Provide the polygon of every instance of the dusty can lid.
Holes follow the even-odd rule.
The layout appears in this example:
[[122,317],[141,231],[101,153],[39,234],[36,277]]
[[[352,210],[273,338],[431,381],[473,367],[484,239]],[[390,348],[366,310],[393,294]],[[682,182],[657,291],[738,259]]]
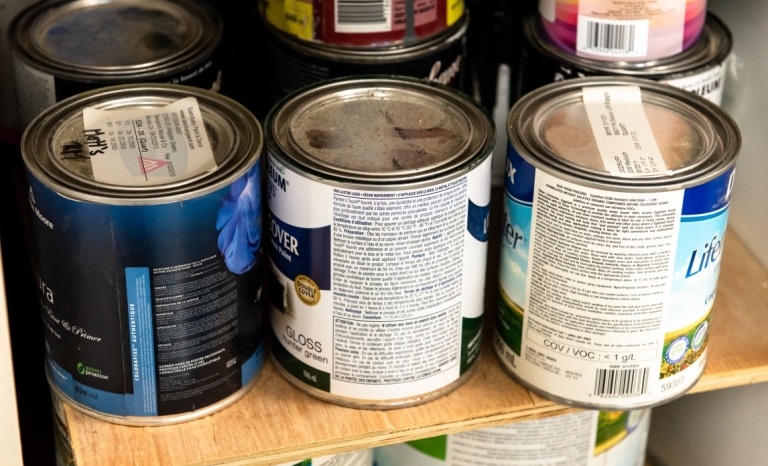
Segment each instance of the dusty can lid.
[[[548,85],[525,95],[511,110],[507,122],[507,129],[510,143],[521,156],[534,166],[559,175],[625,190],[643,190],[676,189],[699,183],[717,176],[733,165],[741,147],[741,136],[737,125],[727,113],[714,104],[689,92],[649,80],[621,77],[595,77],[569,80]],[[585,96],[589,90],[607,87],[639,87],[643,110],[654,139],[667,170],[653,175],[627,175],[617,176],[606,168],[598,137],[604,129],[621,126],[621,122],[608,122],[596,132],[588,114]]]
[[465,95],[445,86],[415,79],[396,77],[372,77],[368,78],[349,78],[326,82],[297,92],[287,97],[272,110],[265,123],[267,143],[270,152],[303,171],[321,178],[388,184],[422,180],[457,171],[480,162],[491,152],[495,141],[495,129],[488,113]]
[[60,0],[37,4],[20,13],[14,20],[10,30],[11,41],[17,55],[37,68],[55,75],[93,75],[102,78],[151,73],[163,73],[211,54],[221,40],[222,23],[215,11],[203,4],[193,0],[102,0],[95,2],[88,0]]
[[[93,202],[124,205],[154,204],[172,202],[192,198],[227,186],[244,173],[257,161],[262,151],[263,137],[259,123],[247,109],[231,99],[210,91],[186,86],[163,84],[140,84],[107,87],[84,93],[58,103],[40,114],[29,126],[22,138],[21,147],[23,159],[29,171],[39,180],[55,191],[69,198]],[[114,111],[115,116],[138,111],[156,118],[168,118],[166,128],[179,128],[175,141],[180,144],[194,144],[193,138],[185,138],[185,134],[193,134],[192,129],[197,125],[199,137],[205,137],[213,161],[210,168],[192,171],[186,179],[164,178],[158,184],[141,186],[101,181],[94,176],[94,162],[89,150],[94,142],[84,123],[84,110],[86,109]],[[203,125],[188,119],[174,122],[162,112],[152,111],[194,97]],[[152,144],[151,138],[164,138],[156,132],[154,136],[147,132],[144,144]],[[103,140],[109,143],[109,135],[103,135]],[[117,158],[125,157],[121,151]]]
[[646,61],[607,61],[581,57],[568,52],[553,44],[544,30],[538,15],[532,15],[525,18],[523,30],[526,42],[540,53],[564,63],[573,65],[591,74],[600,75],[615,75],[639,77],[650,79],[669,79],[705,71],[726,61],[732,51],[733,43],[732,34],[725,24],[715,15],[707,13],[704,29],[699,40],[687,50],[672,56]]
[[380,64],[397,63],[407,60],[412,60],[448,49],[458,42],[464,40],[467,34],[469,19],[469,13],[465,12],[461,19],[455,24],[441,33],[422,41],[413,44],[388,46],[348,47],[304,40],[279,30],[270,24],[266,25],[271,37],[283,45],[307,55],[320,57],[336,62],[362,64],[371,63]]

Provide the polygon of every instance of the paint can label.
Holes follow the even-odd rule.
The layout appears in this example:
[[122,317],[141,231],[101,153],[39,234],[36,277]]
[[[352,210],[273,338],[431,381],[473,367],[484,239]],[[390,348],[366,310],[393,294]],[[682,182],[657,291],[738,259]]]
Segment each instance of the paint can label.
[[276,466],[373,466],[373,449],[361,450],[309,459],[298,462],[284,463]]
[[258,162],[229,186],[189,200],[152,205],[114,205],[75,201],[59,194],[30,175],[29,201],[35,237],[37,289],[45,326],[46,364],[51,383],[65,396],[87,408],[110,415],[148,417],[188,413],[219,402],[249,384],[262,365],[261,325],[261,231],[260,166]]
[[537,389],[573,402],[612,408],[659,403],[682,393],[692,386],[704,369],[710,317],[715,295],[731,191],[735,173],[733,168],[712,180],[689,188],[662,192],[628,193],[595,189],[564,180],[534,168],[509,145],[500,274],[500,289],[494,347],[507,369]]
[[329,185],[304,177],[269,156],[268,213],[265,220],[270,231],[269,249],[272,275],[270,293],[273,355],[285,371],[309,386],[342,397],[364,400],[397,400],[425,394],[452,384],[477,361],[481,346],[484,276],[490,194],[490,158],[464,175],[442,183],[418,189],[368,191]]
[[375,459],[378,466],[458,466],[470,464],[474,465],[513,466],[536,466],[544,464],[578,466],[643,466],[650,422],[650,410],[606,412],[589,411],[571,414],[442,436],[377,448],[375,452]]

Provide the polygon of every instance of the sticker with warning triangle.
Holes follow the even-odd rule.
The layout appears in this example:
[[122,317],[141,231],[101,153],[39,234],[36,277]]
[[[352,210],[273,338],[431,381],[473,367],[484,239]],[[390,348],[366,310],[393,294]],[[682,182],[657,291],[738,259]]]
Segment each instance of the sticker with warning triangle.
[[84,130],[84,144],[92,164],[94,180],[105,183],[123,186],[149,186],[173,183],[196,176],[216,168],[213,152],[205,130],[203,120],[197,100],[193,97],[188,97],[162,107],[103,110],[89,107],[83,110]]

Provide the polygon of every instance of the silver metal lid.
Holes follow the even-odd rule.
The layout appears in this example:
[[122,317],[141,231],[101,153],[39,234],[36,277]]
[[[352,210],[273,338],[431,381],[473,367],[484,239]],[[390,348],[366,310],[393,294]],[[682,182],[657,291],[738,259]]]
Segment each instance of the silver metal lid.
[[57,74],[93,75],[98,77],[121,76],[161,71],[197,60],[202,55],[209,55],[220,41],[222,29],[221,21],[213,10],[193,0],[64,0],[39,4],[28,9],[15,18],[11,30],[11,39],[17,54],[37,68]]
[[546,56],[554,58],[565,64],[570,64],[595,75],[617,75],[639,77],[651,79],[670,79],[705,70],[723,63],[731,53],[733,45],[732,33],[721,20],[708,12],[701,37],[692,47],[676,55],[648,61],[607,61],[580,57],[559,48],[550,41],[542,27],[539,15],[527,16],[524,22],[524,35],[527,44]]
[[[693,178],[714,177],[732,165],[740,149],[741,137],[735,122],[722,109],[708,101],[689,92],[644,79],[617,77],[594,77],[569,80],[548,85],[527,94],[513,107],[506,122],[510,142],[517,152],[536,166],[599,183],[624,186],[630,188],[669,185],[680,183]],[[643,106],[652,132],[669,172],[655,177],[619,177],[611,175],[604,166],[583,100],[584,87],[621,86],[640,86]]]
[[[150,204],[171,202],[201,195],[228,185],[245,172],[259,158],[263,144],[263,137],[260,125],[249,111],[231,99],[210,91],[186,86],[158,84],[141,84],[108,87],[84,93],[58,103],[41,114],[31,123],[23,136],[21,146],[24,162],[33,175],[52,189],[70,198],[110,204]],[[161,107],[187,97],[196,97],[203,118],[204,128],[216,162],[216,168],[187,179],[154,186],[122,186],[95,181],[89,156],[71,148],[87,147],[83,121],[83,109],[87,107],[105,110]]]
[[378,64],[393,63],[398,63],[404,60],[435,53],[448,49],[466,37],[469,21],[469,15],[466,11],[461,19],[455,24],[441,33],[421,41],[407,45],[385,46],[353,47],[325,44],[320,42],[303,40],[284,32],[265,22],[266,27],[272,37],[283,45],[307,55],[323,57],[328,60],[346,63],[374,63]]
[[413,79],[373,77],[330,81],[293,94],[276,106],[266,120],[266,137],[270,152],[305,171],[324,177],[379,183],[397,183],[427,179],[456,169],[488,155],[494,144],[495,134],[492,121],[484,110],[466,96],[444,86]]

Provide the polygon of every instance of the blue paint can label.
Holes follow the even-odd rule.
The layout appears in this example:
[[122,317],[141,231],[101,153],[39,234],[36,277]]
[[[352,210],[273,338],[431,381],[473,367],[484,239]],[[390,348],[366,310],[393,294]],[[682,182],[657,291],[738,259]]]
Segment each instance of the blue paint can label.
[[74,200],[60,194],[29,174],[29,204],[33,218],[38,296],[43,313],[48,372],[52,384],[67,397],[90,410],[116,417],[149,417],[178,415],[199,410],[224,400],[248,385],[262,367],[261,254],[261,224],[260,165],[258,161],[227,187],[181,201],[147,205],[113,205]]
[[526,382],[554,396],[596,406],[613,408],[654,404],[683,393],[698,379],[704,369],[711,312],[714,300],[734,174],[733,167],[713,179],[685,189],[649,192],[626,192],[598,189],[562,179],[529,164],[509,145],[506,177],[499,301],[494,346],[506,368]]

